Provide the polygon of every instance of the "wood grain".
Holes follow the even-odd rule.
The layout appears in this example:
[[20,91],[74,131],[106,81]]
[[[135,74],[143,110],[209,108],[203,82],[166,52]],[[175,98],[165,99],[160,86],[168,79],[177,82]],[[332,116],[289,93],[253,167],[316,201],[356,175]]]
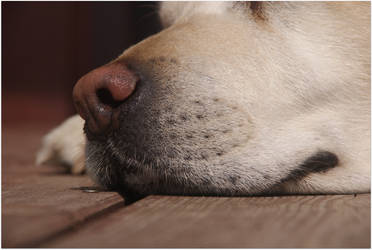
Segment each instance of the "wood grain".
[[284,247],[290,248],[309,247],[313,248],[322,247],[370,247],[370,194],[354,195],[300,196],[231,198],[215,197],[187,197],[165,196],[151,196],[87,224],[77,230],[72,231],[50,242],[46,242],[41,246],[50,247],[246,247],[265,248]]
[[3,159],[2,166],[2,247],[32,247],[65,231],[91,218],[97,217],[106,211],[116,209],[123,206],[123,199],[115,193],[104,192],[98,193],[86,193],[80,187],[93,186],[92,181],[86,176],[72,176],[52,167],[37,167],[33,164],[36,151],[40,145],[41,136],[46,133],[49,129],[24,125],[17,128],[7,128],[3,129],[2,154]]

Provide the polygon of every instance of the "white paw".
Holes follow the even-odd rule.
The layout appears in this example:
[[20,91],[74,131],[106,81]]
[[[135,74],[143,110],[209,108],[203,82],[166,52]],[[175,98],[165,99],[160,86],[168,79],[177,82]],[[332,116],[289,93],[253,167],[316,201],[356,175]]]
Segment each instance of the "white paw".
[[65,121],[59,126],[55,128],[42,139],[42,145],[36,156],[36,165],[47,164],[60,164],[67,165],[70,169],[72,174],[80,174],[84,172],[85,168],[85,147],[86,139],[83,130],[84,121],[77,115],[73,116]]

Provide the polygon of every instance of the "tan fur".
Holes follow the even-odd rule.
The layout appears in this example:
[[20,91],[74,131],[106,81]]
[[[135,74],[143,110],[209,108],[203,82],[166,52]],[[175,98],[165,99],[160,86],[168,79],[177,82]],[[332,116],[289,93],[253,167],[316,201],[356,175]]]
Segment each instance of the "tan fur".
[[[178,113],[182,110],[189,99],[196,98],[207,101],[213,98],[219,101],[209,103],[210,110],[225,112],[223,118],[210,118],[207,123],[209,128],[217,130],[229,123],[238,134],[225,134],[216,142],[199,141],[192,144],[196,147],[205,148],[211,145],[220,145],[227,153],[221,158],[210,159],[206,165],[215,166],[206,172],[197,170],[200,163],[191,164],[195,171],[188,178],[198,184],[199,176],[210,176],[213,183],[204,190],[214,190],[217,186],[224,190],[232,190],[231,194],[252,194],[266,190],[284,193],[337,193],[366,192],[370,190],[370,2],[267,2],[248,8],[240,3],[224,2],[168,2],[161,5],[160,14],[166,29],[128,49],[117,59],[152,67],[166,86],[170,81],[188,84],[168,85],[169,89],[177,89],[177,94],[167,96],[165,105],[172,104]],[[313,173],[300,180],[290,181],[274,187],[272,182],[266,180],[262,174],[280,179],[284,177],[318,149],[335,153],[339,159],[339,166],[324,173]],[[55,130],[61,132],[48,135],[41,153],[57,147],[55,152],[76,150],[69,146],[75,139],[66,132],[66,126],[76,126],[66,124]],[[222,177],[236,172],[242,179],[242,183],[232,186]],[[177,129],[180,134],[193,130],[203,131],[204,125],[194,123]],[[144,182],[146,178],[136,176],[125,182],[136,184]],[[38,162],[43,162],[54,154],[40,153]],[[149,170],[143,171],[150,181],[158,175]],[[72,158],[68,152],[61,158],[69,163]],[[191,115],[197,108],[191,107],[184,112]],[[239,141],[240,147],[232,149],[235,141]],[[71,152],[80,156],[83,149],[82,145],[78,152]],[[73,123],[80,124],[79,118],[74,118]],[[50,146],[63,143],[61,147]],[[238,123],[245,125],[238,128]],[[164,128],[164,133],[171,131]]]

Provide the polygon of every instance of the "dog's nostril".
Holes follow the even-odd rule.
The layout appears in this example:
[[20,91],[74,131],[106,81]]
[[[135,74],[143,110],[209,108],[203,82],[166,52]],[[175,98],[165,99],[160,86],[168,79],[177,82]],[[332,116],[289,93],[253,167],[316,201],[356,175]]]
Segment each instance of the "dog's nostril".
[[74,103],[78,112],[85,121],[86,119],[86,126],[89,132],[92,134],[100,135],[106,133],[110,127],[118,126],[117,113],[117,107],[123,102],[134,92],[136,85],[140,78],[124,64],[120,62],[114,62],[103,66],[90,72],[81,78],[75,86],[73,92]]
[[119,106],[123,101],[118,101],[114,99],[111,93],[108,89],[104,88],[101,88],[96,91],[96,94],[98,98],[101,103],[108,106],[112,108],[115,108]]

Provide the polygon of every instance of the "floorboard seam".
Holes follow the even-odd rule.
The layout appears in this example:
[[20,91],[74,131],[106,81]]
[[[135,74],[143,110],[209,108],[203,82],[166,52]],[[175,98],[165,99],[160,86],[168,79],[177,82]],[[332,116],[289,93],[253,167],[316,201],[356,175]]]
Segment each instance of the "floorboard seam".
[[84,218],[84,219],[78,221],[61,230],[60,230],[49,235],[36,240],[35,241],[22,243],[17,246],[14,247],[18,248],[37,248],[44,244],[57,239],[60,237],[64,236],[66,234],[76,231],[80,228],[93,221],[101,218],[106,215],[117,211],[123,208],[129,207],[131,205],[141,200],[139,200],[129,205],[125,205],[124,201],[116,203],[93,214]]

